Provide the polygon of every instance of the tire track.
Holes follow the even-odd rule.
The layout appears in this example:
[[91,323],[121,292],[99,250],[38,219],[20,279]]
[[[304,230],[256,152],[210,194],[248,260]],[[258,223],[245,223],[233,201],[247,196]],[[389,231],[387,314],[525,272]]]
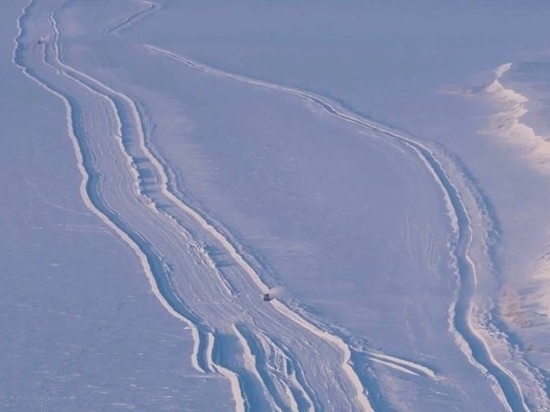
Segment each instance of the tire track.
[[433,149],[415,139],[396,132],[362,117],[319,95],[294,88],[279,85],[242,75],[228,72],[212,67],[156,46],[144,44],[144,48],[153,53],[163,55],[207,75],[226,78],[253,86],[277,91],[295,96],[311,103],[327,114],[371,132],[372,136],[384,139],[390,139],[411,150],[424,164],[436,183],[441,189],[455,239],[451,247],[451,254],[454,260],[458,284],[457,297],[450,307],[451,328],[456,336],[457,344],[469,361],[473,365],[488,377],[489,383],[498,398],[507,409],[516,410],[529,410],[526,404],[517,378],[493,356],[488,343],[472,323],[473,299],[476,293],[477,275],[476,268],[469,255],[473,234],[470,215],[461,194],[444,168]]
[[147,7],[134,13],[129,16],[125,18],[120,22],[115,24],[106,31],[109,34],[115,33],[119,33],[129,28],[129,26],[142,19],[148,14],[149,14],[157,10],[158,5],[151,1],[140,0],[140,2],[148,5]]
[[[270,410],[278,408],[271,396],[281,399],[287,394],[258,390],[258,386],[280,388],[284,386],[264,379],[271,379],[269,374],[250,363],[244,368],[238,364],[244,358],[235,355],[248,349],[233,329],[238,321],[270,325],[293,350],[296,366],[307,376],[319,400],[319,409],[326,409],[336,401],[352,410],[371,410],[369,402],[346,357],[333,368],[332,363],[348,352],[346,344],[338,338],[320,330],[302,318],[300,323],[308,328],[287,328],[285,311],[278,313],[261,302],[259,290],[266,289],[259,276],[232,244],[203,217],[169,192],[167,176],[158,162],[145,146],[141,121],[134,102],[127,96],[115,91],[97,80],[63,63],[59,48],[60,34],[55,16],[61,8],[57,3],[33,0],[19,18],[20,29],[13,61],[32,79],[63,102],[67,113],[67,125],[83,180],[81,195],[89,209],[125,241],[139,257],[154,294],[169,313],[187,324],[192,329],[196,344],[192,361],[198,372],[214,371],[226,377],[230,382],[237,410],[254,410],[256,405],[263,405]],[[236,263],[236,267],[214,273],[212,265],[207,261],[198,266],[188,251],[190,243],[201,244],[204,239],[222,246]],[[224,286],[217,275],[232,276],[228,283],[247,293],[243,302],[227,301]],[[313,341],[325,358],[322,364],[311,363],[311,357],[299,342],[305,340]],[[156,182],[143,177],[144,158],[155,171]],[[200,238],[190,240],[186,224],[202,230]],[[186,279],[180,276],[183,266],[196,268]],[[190,296],[205,300],[206,305],[191,304]],[[170,203],[173,210],[170,214],[160,203]],[[36,47],[32,46],[34,39],[42,39]],[[249,326],[250,333],[256,333],[256,328]],[[209,279],[203,282],[202,273]]]

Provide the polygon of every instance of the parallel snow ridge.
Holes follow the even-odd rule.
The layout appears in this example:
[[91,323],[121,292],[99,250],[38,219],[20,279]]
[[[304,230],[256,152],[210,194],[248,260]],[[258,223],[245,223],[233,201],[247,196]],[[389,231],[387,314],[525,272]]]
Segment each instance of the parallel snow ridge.
[[[102,220],[107,226],[118,234],[135,252],[139,257],[152,289],[168,312],[187,323],[187,318],[183,317],[168,304],[162,297],[150,269],[147,256],[141,250],[137,244],[107,216],[109,214],[104,212],[96,205],[96,201],[91,193],[89,188],[95,185],[95,177],[90,173],[90,169],[87,165],[89,160],[85,150],[84,151],[80,145],[75,128],[75,110],[69,98],[38,78],[33,71],[26,67],[22,55],[24,51],[23,46],[19,43],[19,39],[25,34],[21,24],[24,17],[34,5],[34,0],[32,0],[25,8],[18,21],[19,34],[16,38],[16,47],[14,50],[13,63],[21,68],[24,74],[41,87],[60,98],[63,102],[66,108],[67,132],[72,141],[78,168],[82,176],[80,188],[80,193],[83,200],[88,209]],[[194,326],[191,322],[188,326]]]
[[[143,134],[139,132],[141,149],[155,165],[157,171],[161,176],[162,193],[195,219],[202,227],[206,231],[217,239],[230,254],[233,259],[248,273],[251,279],[262,289],[267,288],[256,272],[237,251],[231,242],[213,226],[199,213],[184,203],[170,192],[168,188],[168,179],[161,166],[145,146]],[[363,388],[352,367],[349,366],[349,349],[339,338],[325,331],[321,332],[314,326],[301,318],[298,323],[304,328],[343,351],[345,355],[342,369],[353,384],[357,393],[363,393]],[[85,74],[60,63],[72,77],[77,76],[76,80],[80,82],[77,78],[81,77],[104,89],[108,93],[121,98],[124,102],[130,106],[136,123],[138,123],[139,116],[134,102],[126,96],[115,91]],[[207,257],[206,262],[222,280],[222,285],[228,294],[234,295],[226,281],[221,277],[211,258]],[[252,371],[249,363],[246,369],[258,380],[260,387],[265,388],[266,383],[261,380],[257,372]],[[361,403],[364,410],[370,408],[365,397],[359,396],[358,399]],[[298,316],[285,311],[281,311],[285,316],[297,320]],[[245,354],[251,351],[244,345],[240,335],[235,333],[245,350]],[[99,92],[87,83],[86,87],[91,87],[94,92]],[[269,396],[269,392],[264,390],[265,396]],[[205,248],[200,251],[205,255]],[[112,104],[116,106],[116,98]],[[133,164],[129,157],[128,163]],[[171,216],[171,219],[177,220]]]
[[410,361],[380,353],[370,352],[372,353],[368,353],[369,357],[376,362],[384,363],[386,365],[390,367],[395,368],[404,372],[418,376],[425,376],[429,377],[433,379],[438,379],[436,373],[430,368],[419,364],[415,362]]
[[[19,20],[21,30],[16,42],[14,61],[26,75],[63,101],[66,107],[68,132],[71,137],[83,179],[81,193],[86,205],[131,247],[139,257],[154,294],[169,313],[188,324],[192,328],[195,344],[192,362],[199,372],[223,374],[230,382],[237,410],[255,410],[256,406],[268,410],[287,409],[299,404],[313,406],[316,410],[333,408],[336,403],[350,410],[371,410],[365,391],[349,362],[349,348],[339,337],[321,330],[298,315],[263,303],[259,291],[266,288],[259,275],[240,254],[232,243],[197,211],[187,205],[170,191],[168,177],[161,164],[146,148],[142,120],[132,99],[63,62],[59,48],[60,36],[56,15],[65,2],[34,0],[23,12]],[[236,264],[225,268],[217,268],[205,245],[223,248]],[[270,373],[271,358],[258,356],[265,352],[257,342],[270,353],[275,353],[293,373]],[[320,363],[303,342],[311,342],[324,361]],[[150,180],[142,177],[144,168],[149,168],[153,176]],[[236,292],[246,294],[238,301],[231,299]],[[278,337],[281,342],[277,345],[269,344],[276,341],[265,330]],[[286,321],[291,317],[300,327],[294,327]],[[181,277],[182,269],[186,270],[186,277]]]
[[[161,291],[166,286],[160,285],[156,277],[154,266],[160,264],[160,258],[147,243],[136,234],[126,230],[124,225],[114,211],[109,209],[101,200],[98,194],[98,174],[95,170],[93,164],[94,160],[85,140],[81,138],[78,120],[79,110],[70,96],[64,94],[54,86],[40,78],[33,69],[27,67],[24,55],[25,47],[19,40],[27,34],[22,25],[23,20],[35,5],[36,1],[32,0],[24,9],[18,21],[19,34],[16,38],[13,59],[14,64],[21,68],[23,73],[46,90],[61,99],[66,109],[67,132],[72,142],[78,168],[82,177],[80,188],[80,193],[84,203],[89,210],[97,216],[125,242],[136,254],[147,277],[152,291],[168,313],[187,324],[192,331],[197,349],[200,345],[200,334],[197,328],[198,323],[192,313],[182,309],[178,303],[179,300],[169,286],[167,290]],[[193,356],[192,364],[197,371],[205,372]],[[44,45],[43,50],[43,63],[53,68],[46,60],[46,48]],[[57,46],[54,42],[52,55],[58,55]],[[39,36],[41,40],[50,36]],[[62,74],[56,69],[54,70],[57,75]]]
[[[445,170],[432,149],[412,138],[398,133],[349,111],[332,102],[328,99],[306,91],[279,85],[214,68],[167,50],[151,45],[143,45],[151,52],[165,55],[190,67],[210,75],[229,78],[252,85],[291,94],[315,104],[320,109],[331,115],[368,130],[375,136],[392,139],[413,151],[425,165],[442,191],[455,237],[451,251],[456,263],[456,269],[459,285],[456,302],[450,306],[450,327],[457,336],[457,343],[472,364],[488,377],[488,382],[495,394],[506,409],[517,410],[528,410],[518,381],[511,372],[493,357],[488,343],[478,329],[479,325],[472,320],[473,301],[476,292],[477,276],[474,264],[469,255],[473,232],[468,210],[461,198],[461,194]],[[377,361],[385,361],[379,357]],[[279,305],[283,311],[284,305]]]
[[[521,387],[528,406],[533,410],[547,410],[550,406],[543,370],[535,364],[528,360],[528,352],[534,349],[522,349],[514,336],[509,335],[509,329],[503,323],[503,317],[506,322],[506,311],[498,311],[493,302],[489,302],[482,311],[476,306],[471,320],[476,323],[476,327],[489,342],[494,355],[507,369]],[[500,230],[498,219],[489,200],[483,195],[481,189],[475,185],[475,178],[471,177],[459,160],[445,153],[445,168],[454,176],[463,195],[463,200],[469,209],[476,209],[480,212],[471,215],[473,228],[486,228],[485,232],[477,230],[473,233],[472,246],[472,256],[476,256],[476,261],[483,276],[479,278],[480,283],[484,283],[490,288],[494,287],[496,278],[487,275],[499,273],[494,264],[495,243],[498,242]],[[518,296],[504,297],[514,321],[525,322],[525,317],[517,308]]]
[[107,31],[107,33],[119,33],[129,28],[129,26],[135,23],[143,18],[148,14],[155,11],[158,6],[152,1],[141,0],[140,3],[145,4],[145,7],[138,11],[131,14],[125,18],[121,21],[116,23],[111,27]]
[[[501,110],[490,118],[490,124],[482,133],[489,134],[496,137],[501,141],[516,148],[527,164],[539,173],[545,176],[550,175],[550,137],[540,135],[522,119],[527,112],[528,98],[515,90],[505,87],[501,78],[513,67],[511,62],[498,67],[495,71],[495,79],[488,85],[484,89],[486,96],[497,104]],[[530,286],[524,296],[510,297],[511,291],[506,289],[502,296],[502,318],[511,325],[527,321],[522,319],[517,310],[509,310],[511,306],[522,305],[529,307],[530,315],[524,315],[528,322],[543,320],[545,324],[550,314],[550,277],[548,273],[550,262],[549,253],[538,259],[533,268]],[[520,353],[512,348],[507,348],[508,356],[516,360],[516,363],[523,365],[526,373],[532,376],[540,376],[542,372],[539,368],[527,361],[526,353]],[[524,385],[536,398],[540,399],[537,405],[543,405],[546,409],[550,407],[550,394],[543,383],[537,382],[536,384]],[[540,377],[536,381],[544,381]]]
[[[135,251],[149,280],[153,292],[169,313],[188,324],[192,329],[196,344],[192,360],[197,370],[208,373],[214,371],[226,377],[231,385],[237,411],[251,410],[260,406],[273,410],[300,407],[317,410],[331,408],[345,401],[348,409],[372,410],[365,387],[353,365],[351,348],[339,335],[309,321],[280,302],[269,305],[250,297],[267,288],[257,271],[249,264],[229,237],[201,211],[192,208],[170,190],[171,184],[165,165],[151,153],[145,142],[143,121],[133,99],[62,61],[59,48],[60,36],[55,14],[66,2],[33,0],[19,18],[14,61],[26,75],[64,102],[67,114],[67,126],[82,176],[81,195],[89,209],[97,215]],[[295,95],[312,103],[328,114],[367,129],[375,137],[393,139],[413,151],[424,163],[442,190],[455,238],[452,248],[460,281],[456,305],[451,313],[453,327],[464,341],[472,363],[477,367],[489,373],[504,407],[516,410],[527,410],[517,379],[492,356],[490,349],[472,322],[472,300],[475,295],[476,279],[475,267],[469,255],[473,230],[468,211],[459,191],[432,150],[418,141],[375,124],[315,94],[221,71],[149,45],[149,50],[168,55],[210,75],[230,77],[238,81]],[[434,373],[418,364],[381,354],[371,354],[372,358],[393,368],[434,379]],[[234,268],[218,268],[207,249],[210,244],[225,250],[235,263]],[[141,177],[142,168],[150,168],[154,176],[152,183]],[[192,270],[183,281],[180,274],[183,268]],[[240,292],[244,298],[237,301],[231,297]],[[314,342],[315,354],[304,342]],[[324,362],[317,364],[320,355]]]
[[[31,1],[18,20],[19,33],[16,39],[16,47],[14,51],[13,62],[22,69],[23,73],[49,92],[60,98],[63,102],[66,108],[68,134],[72,141],[78,168],[81,172],[82,178],[80,189],[81,196],[86,206],[131,247],[139,258],[152,290],[159,301],[170,314],[188,324],[192,331],[195,342],[194,356],[192,358],[192,364],[198,371],[203,372],[208,369],[201,366],[199,360],[199,348],[204,345],[202,337],[206,336],[199,332],[197,326],[200,322],[192,315],[175,302],[182,303],[169,284],[168,289],[159,282],[157,277],[159,272],[154,269],[156,265],[152,260],[161,260],[160,256],[146,245],[146,241],[137,234],[129,231],[112,210],[103,203],[99,194],[97,172],[94,163],[94,157],[89,148],[85,137],[80,129],[79,114],[78,106],[72,97],[64,93],[38,75],[36,69],[32,69],[25,58],[25,47],[21,40],[27,33],[23,28],[22,23],[35,6],[35,1]],[[53,42],[52,51],[43,46],[43,63],[55,70],[55,74],[67,75],[54,67],[47,59],[55,58],[59,64],[57,43]],[[58,34],[53,15],[49,16],[54,32],[53,38],[57,40]],[[232,374],[222,368],[216,368],[233,382]],[[245,410],[240,405],[242,404],[237,396],[237,410]],[[211,345],[210,337],[206,344],[207,350]],[[45,39],[51,36],[41,36],[36,38]]]
[[484,90],[488,97],[498,104],[502,110],[491,117],[489,127],[481,132],[497,136],[502,139],[505,143],[513,145],[519,149],[523,157],[528,161],[530,165],[542,174],[546,175],[550,175],[550,142],[547,137],[538,135],[533,128],[522,122],[522,118],[528,111],[526,106],[528,101],[527,97],[511,89],[504,86],[501,81],[502,76],[511,69],[513,63],[507,63],[498,67],[495,71],[495,78]]

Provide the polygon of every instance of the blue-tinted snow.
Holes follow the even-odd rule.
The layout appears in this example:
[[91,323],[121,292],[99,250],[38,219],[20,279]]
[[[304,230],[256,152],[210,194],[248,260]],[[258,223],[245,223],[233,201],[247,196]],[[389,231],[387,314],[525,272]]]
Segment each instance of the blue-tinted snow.
[[3,79],[0,101],[2,130],[0,157],[2,198],[0,259],[2,263],[0,297],[0,409],[7,411],[34,410],[169,410],[200,409],[213,390],[220,394],[218,401],[221,409],[232,407],[228,382],[198,375],[188,362],[194,345],[189,331],[164,311],[152,293],[134,254],[84,206],[79,191],[81,177],[76,166],[73,149],[68,139],[63,104],[23,76],[10,61],[16,29],[15,22],[26,2],[20,1],[2,5],[1,67]]
[[[102,7],[90,2],[71,2],[57,15],[64,61],[137,101],[150,147],[174,174],[180,196],[236,243],[268,285],[285,284],[286,301],[313,314],[313,319],[365,349],[356,353],[355,369],[375,410],[503,409],[506,405],[521,411],[523,397],[533,409],[547,406],[548,392],[544,379],[547,326],[545,309],[547,234],[544,218],[549,199],[547,177],[528,164],[531,158],[490,128],[492,113],[507,111],[506,104],[483,88],[495,79],[494,70],[506,61],[514,64],[501,83],[528,96],[532,110],[521,119],[545,134],[545,60],[547,4],[537,1],[521,7],[513,3],[389,5],[383,3],[313,4],[217,4],[135,1]],[[48,361],[44,377],[29,381],[40,393],[21,390],[31,407],[47,398],[51,406],[68,409],[85,401],[98,408],[133,402],[140,408],[201,407],[208,409],[231,401],[228,381],[191,379],[203,391],[225,389],[211,404],[174,377],[188,374],[192,337],[157,306],[133,254],[79,202],[79,179],[67,137],[57,139],[58,150],[39,135],[51,127],[27,125],[26,138],[3,153],[8,160],[18,156],[26,161],[4,163],[33,178],[19,179],[6,209],[20,215],[20,221],[3,216],[14,250],[34,257],[21,263],[30,275],[45,266],[49,276],[32,281],[22,276],[7,295],[8,312],[33,326],[17,328],[6,355],[12,362],[27,345],[29,336],[72,348],[55,347],[69,359],[31,351],[29,363],[15,362],[3,380],[27,374],[32,367]],[[417,141],[442,143],[437,154],[461,197],[450,201],[458,218],[458,233],[467,236],[472,221],[471,248],[454,248],[453,219],[449,219],[444,193],[421,159],[397,141],[370,134],[293,95],[195,69],[142,47],[144,42],[231,73],[328,96],[371,119],[405,130]],[[452,331],[469,326],[449,326],[458,285],[453,263],[454,250],[467,266],[471,257],[479,270],[477,292],[470,296],[475,308],[473,330],[481,330],[482,340],[466,333],[462,342]],[[60,135],[66,134],[63,107],[14,73],[23,86],[45,101],[31,117],[56,124]],[[87,343],[93,328],[66,319],[65,313],[88,317],[100,327],[108,316],[112,331],[94,334],[98,344]],[[174,343],[152,336],[133,337],[134,325],[153,320]],[[236,336],[252,343],[263,374],[261,342],[243,325]],[[137,367],[136,354],[142,353],[150,347],[150,357],[160,356],[172,369],[161,364]],[[66,280],[82,266],[90,284]],[[124,379],[143,379],[139,396]],[[42,308],[40,319],[15,301]],[[45,301],[32,298],[32,287],[47,291]],[[495,364],[482,353],[481,341],[488,342]],[[32,108],[11,107],[11,113],[27,117]],[[368,353],[374,351],[391,357],[389,366]],[[242,386],[248,394],[261,394],[243,377]],[[6,403],[20,408],[15,387]],[[209,253],[223,267],[223,253],[212,249]],[[116,351],[112,341],[136,350]],[[26,130],[6,114],[19,134]],[[110,385],[103,398],[97,394],[102,384]],[[47,158],[55,159],[55,169],[43,165]],[[416,364],[399,371],[396,362]],[[460,217],[462,200],[470,218]],[[423,364],[436,374],[418,372]],[[475,365],[489,368],[489,379]],[[99,266],[96,255],[109,257]],[[459,267],[458,274],[467,275],[471,270]],[[50,258],[45,245],[55,244]],[[80,369],[93,364],[86,375]],[[171,389],[173,398],[161,397]],[[120,361],[122,368],[108,369]]]

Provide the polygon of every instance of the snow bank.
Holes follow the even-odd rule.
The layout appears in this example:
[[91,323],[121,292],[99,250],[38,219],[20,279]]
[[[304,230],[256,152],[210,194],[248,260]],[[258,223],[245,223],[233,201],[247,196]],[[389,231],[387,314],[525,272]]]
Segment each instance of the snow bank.
[[538,135],[534,129],[522,122],[522,117],[528,112],[527,105],[528,99],[523,95],[511,89],[505,87],[501,82],[502,76],[511,69],[513,63],[507,63],[498,67],[495,71],[496,79],[483,89],[487,96],[495,102],[501,107],[501,111],[493,115],[490,120],[489,125],[482,133],[489,134],[497,136],[507,143],[513,145],[518,148],[521,155],[528,161],[531,166],[544,175],[550,175],[550,142],[543,136]]

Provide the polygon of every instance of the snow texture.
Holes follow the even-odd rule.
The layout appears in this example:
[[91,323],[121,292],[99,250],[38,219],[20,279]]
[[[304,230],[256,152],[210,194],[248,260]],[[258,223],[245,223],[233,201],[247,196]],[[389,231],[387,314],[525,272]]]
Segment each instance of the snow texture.
[[[32,0],[20,9],[4,5],[3,23],[16,25],[11,58],[2,69],[14,82],[0,102],[8,108],[1,120],[18,139],[1,167],[22,179],[4,177],[9,196],[1,223],[7,240],[1,327],[14,333],[1,344],[0,400],[3,410],[234,410],[239,411],[550,410],[548,364],[549,227],[544,214],[549,188],[550,156],[547,139],[528,124],[529,98],[505,83],[516,63],[494,64],[502,55],[517,59],[517,41],[494,48],[490,30],[479,29],[483,50],[462,67],[486,71],[482,79],[445,78],[445,58],[431,68],[424,60],[428,49],[410,50],[406,26],[390,25],[395,6],[364,3],[335,13],[332,2],[324,2],[312,13],[285,5],[195,5],[164,1],[93,2],[53,0]],[[317,57],[305,57],[299,71],[289,76],[294,50],[334,52],[325,42],[327,20],[357,54],[358,63],[368,55],[354,44],[363,36],[381,53],[380,74],[388,68],[380,108],[344,83],[361,81],[367,91],[382,93],[377,75],[352,70],[348,79],[338,73],[338,59],[328,59],[317,75],[328,83],[317,88],[307,76]],[[411,32],[448,56],[455,40],[470,41],[463,31],[434,36],[441,22],[429,14],[445,16],[457,6],[433,6],[428,0],[412,11],[408,5],[397,13],[397,21],[433,21]],[[241,42],[245,40],[280,52],[266,54],[267,66]],[[506,1],[494,27],[518,12]],[[465,8],[456,17],[476,25],[475,9]],[[204,44],[191,55],[175,39],[185,35],[184,43]],[[412,61],[397,68],[391,54],[401,52]],[[379,21],[372,26],[351,17],[353,11]],[[205,27],[181,24],[180,18],[204,19]],[[452,115],[435,116],[444,106],[460,108]],[[517,216],[533,210],[531,227]],[[407,78],[407,87],[391,90],[397,80]],[[509,195],[509,188],[521,188],[525,196]],[[269,29],[281,45],[270,44]],[[529,73],[517,82],[527,86]],[[538,110],[545,108],[540,92]],[[500,172],[512,180],[504,184]]]

